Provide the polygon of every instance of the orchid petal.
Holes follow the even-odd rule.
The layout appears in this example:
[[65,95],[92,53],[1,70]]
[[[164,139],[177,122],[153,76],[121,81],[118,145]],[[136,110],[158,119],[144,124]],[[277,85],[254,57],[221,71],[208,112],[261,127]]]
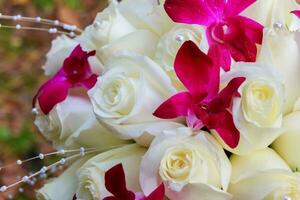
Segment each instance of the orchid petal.
[[35,106],[37,100],[39,103],[39,105],[43,113],[47,115],[53,108],[55,105],[65,100],[68,94],[68,91],[71,86],[71,85],[65,78],[61,77],[60,78],[59,72],[58,74],[43,85],[41,87],[37,93],[33,100],[33,106]]
[[118,200],[122,200],[120,199],[127,200],[135,200],[135,194],[132,192],[127,190],[126,185],[126,183],[124,171],[122,164],[119,164],[113,167],[105,173],[105,185],[107,190],[115,196],[115,198],[107,199],[105,200],[114,200],[112,199]]
[[238,93],[238,89],[241,85],[246,79],[247,78],[242,77],[239,77],[232,79],[224,89],[209,103],[209,108],[211,112],[215,112],[219,110],[224,110],[230,107],[233,99],[234,97],[238,97],[241,95]]
[[102,200],[120,200],[118,199],[117,198],[113,196],[108,196],[110,197],[106,197]]
[[207,5],[206,1],[200,0],[166,0],[164,6],[165,9],[167,13],[174,22],[177,22],[191,24],[208,25],[212,23],[215,19],[215,14],[211,11]]
[[190,108],[192,104],[192,97],[190,93],[186,92],[181,92],[183,93],[179,93],[173,96],[160,105],[158,109],[152,114],[155,116],[164,119],[171,119],[173,118],[186,116],[188,115],[188,111]]
[[245,31],[246,27],[245,27],[240,23],[239,18],[233,17],[235,18],[232,18],[228,19],[227,24],[228,22],[228,28],[227,33],[224,37],[223,39],[230,51],[232,57],[235,61],[254,62],[256,61],[257,53],[257,48],[255,42],[251,41],[254,39],[251,37],[249,38],[246,34],[247,32]]
[[165,191],[164,185],[163,183],[158,187],[148,196],[143,200],[162,200],[164,199]]
[[186,41],[179,50],[176,57],[174,66],[176,74],[180,80],[193,96],[199,100],[208,94],[215,94],[218,92],[215,89],[219,87],[219,81],[217,81],[219,76],[219,66],[214,66],[212,60],[198,48],[196,44],[191,41]]
[[[220,45],[214,44],[210,46],[208,54],[208,56],[215,62],[213,63],[219,67],[222,67],[224,71],[228,71],[230,70],[231,62],[231,55],[229,49],[224,45]],[[218,87],[217,89],[219,89]]]
[[240,62],[254,62],[256,61],[257,53],[257,49],[256,44],[248,40],[248,38],[242,36],[233,41],[230,41],[230,43],[228,46],[232,57],[235,61]]
[[291,12],[291,13],[295,15],[300,19],[300,10],[295,10]]
[[77,45],[69,57],[65,60],[63,65],[59,71],[53,77],[40,87],[36,95],[33,99],[33,107],[35,107],[38,99],[40,107],[44,114],[48,114],[56,104],[61,102],[65,100],[68,94],[69,89],[80,86],[90,90],[95,84],[97,80],[97,75],[92,73],[92,71],[88,61],[88,58],[95,55],[96,51],[87,52],[83,51],[80,45]]
[[223,112],[216,114],[210,116],[210,120],[214,122],[214,128],[216,131],[227,145],[232,148],[233,148],[237,147],[240,138],[240,134],[238,130],[235,126],[233,120],[232,114],[227,111],[223,111]]
[[78,84],[79,85],[89,90],[90,89],[96,84],[98,76],[94,74],[92,75],[87,79],[83,81]]
[[65,73],[65,75],[69,80],[71,82],[75,85],[87,79],[91,76],[93,75],[88,59],[91,56],[95,55],[95,51],[87,52],[83,51],[80,45],[77,45],[69,57],[64,61],[63,65],[63,69]]
[[223,13],[226,6],[226,0],[206,0],[206,2],[210,10],[215,14],[218,19],[222,19]]
[[257,22],[249,18],[247,18],[242,16],[238,16],[234,18],[239,22],[241,27],[244,27],[244,31],[246,35],[253,43],[262,44],[263,34],[263,32],[264,26],[263,26]]
[[228,0],[227,3],[225,11],[225,15],[228,16],[235,16],[241,13],[242,12],[255,2],[257,1],[255,0]]

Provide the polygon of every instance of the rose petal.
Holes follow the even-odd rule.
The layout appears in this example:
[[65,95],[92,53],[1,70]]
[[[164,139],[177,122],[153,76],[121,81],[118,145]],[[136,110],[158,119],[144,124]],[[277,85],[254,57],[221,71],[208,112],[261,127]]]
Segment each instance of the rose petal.
[[200,0],[166,0],[164,6],[165,9],[167,13],[173,21],[178,22],[190,24],[193,24],[208,25],[214,21],[216,17],[214,13],[209,9],[207,4],[206,1]]
[[255,0],[228,0],[227,3],[225,11],[225,15],[228,16],[235,16],[239,14],[255,2],[257,1]]
[[173,96],[160,105],[158,109],[152,114],[155,116],[164,119],[170,119],[182,116],[187,116],[188,112],[192,105],[192,98],[190,94],[191,93],[185,92],[181,92],[183,93],[179,93]]
[[122,164],[118,164],[109,170],[105,173],[105,185],[107,190],[112,193],[115,197],[116,198],[111,198],[111,200],[115,199],[116,200],[135,200],[135,194],[132,192],[127,190],[126,185],[126,183],[124,171]]
[[176,57],[174,67],[175,67],[175,71],[179,79],[195,98],[199,99],[203,98],[206,94],[212,95],[217,93],[219,86],[219,81],[217,81],[219,76],[219,72],[220,68],[214,65],[212,60],[198,48],[196,44],[191,41],[186,41],[179,50]]

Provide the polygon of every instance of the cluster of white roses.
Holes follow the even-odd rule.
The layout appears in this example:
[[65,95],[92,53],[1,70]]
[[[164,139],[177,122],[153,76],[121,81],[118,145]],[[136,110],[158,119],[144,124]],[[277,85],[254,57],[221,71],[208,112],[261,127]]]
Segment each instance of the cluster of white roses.
[[[119,3],[112,1],[106,9],[98,14],[93,24],[87,27],[81,35],[73,39],[62,35],[53,41],[44,69],[47,76],[54,75],[62,65],[64,60],[79,43],[87,51],[96,50],[96,56],[88,59],[92,69],[100,75],[96,84],[88,93],[88,97],[78,97],[70,95],[65,101],[56,105],[49,115],[37,114],[35,123],[44,136],[52,141],[56,148],[72,149],[81,147],[106,149],[117,148],[95,155],[88,155],[75,162],[59,177],[51,181],[38,191],[37,198],[50,200],[71,199],[75,193],[78,199],[89,200],[98,200],[110,195],[104,184],[104,175],[106,171],[121,162],[125,171],[128,188],[136,192],[143,191],[147,196],[163,181],[165,185],[166,197],[171,200],[223,200],[227,199],[242,200],[267,200],[300,199],[300,156],[300,100],[297,101],[300,96],[300,36],[297,32],[300,27],[300,20],[288,12],[300,8],[296,0],[259,0],[243,14],[256,20],[265,26],[263,43],[260,47],[256,63],[234,63],[231,71],[221,73],[221,83],[225,85],[233,78],[243,76],[246,80],[239,89],[241,97],[234,99],[232,110],[234,122],[241,135],[239,145],[233,149],[227,146],[217,134],[201,131],[197,134],[183,124],[180,119],[173,120],[164,120],[156,118],[152,114],[157,107],[168,98],[184,87],[177,78],[173,68],[173,63],[177,52],[184,41],[191,40],[207,53],[208,47],[204,29],[200,26],[173,23],[163,9],[163,3],[156,0],[123,0]],[[229,159],[223,148],[234,154]]]

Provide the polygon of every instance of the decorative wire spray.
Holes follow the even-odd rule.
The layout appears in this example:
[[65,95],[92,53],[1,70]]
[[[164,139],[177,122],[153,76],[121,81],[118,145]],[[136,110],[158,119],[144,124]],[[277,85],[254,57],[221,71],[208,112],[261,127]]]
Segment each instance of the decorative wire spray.
[[[0,166],[0,171],[6,168],[14,166],[21,166],[26,163],[37,159],[44,160],[44,159],[54,155],[61,156],[62,158],[58,161],[48,166],[44,166],[38,171],[34,173],[27,175],[24,176],[17,181],[9,185],[2,185],[0,188],[0,193],[3,192],[1,193],[8,191],[8,190],[24,183],[31,184],[29,185],[34,185],[37,180],[38,175],[41,178],[46,178],[47,176],[47,172],[50,171],[50,173],[54,173],[59,166],[63,166],[77,158],[83,157],[94,153],[99,153],[112,149],[117,148],[122,146],[123,145],[118,145],[103,149],[91,148],[87,148],[81,147],[78,149],[68,149],[70,150],[61,149],[61,150],[45,154],[41,153],[37,156],[24,160],[18,160],[15,162],[4,166]],[[24,192],[24,191],[23,187],[19,187],[18,190],[20,193]],[[10,195],[8,195],[8,198],[10,199],[14,198]]]
[[[59,166],[63,166],[69,162],[79,157],[83,157],[88,154],[105,151],[106,149],[86,148],[82,147],[78,149],[63,150],[65,149],[45,154],[41,153],[37,156],[24,160],[18,160],[14,163],[9,164],[4,166],[0,166],[0,172],[5,169],[10,167],[17,166],[21,166],[31,161],[38,160],[36,159],[43,160],[48,157],[54,155],[63,157],[60,160],[48,166],[44,166],[38,171],[27,175],[22,177],[17,177],[17,181],[9,185],[0,185],[0,193],[4,193],[10,189],[18,186],[23,183],[27,183],[33,186],[37,180],[37,177],[43,178],[47,178],[47,172],[54,173]],[[61,34],[66,35],[70,37],[75,37],[83,32],[82,30],[75,25],[73,25],[61,22],[58,20],[51,20],[42,18],[38,16],[36,17],[24,17],[21,15],[16,15],[12,16],[8,15],[4,15],[0,13],[0,28],[12,29],[21,30],[38,31],[47,32],[51,34]],[[15,22],[15,25],[6,25],[1,23],[1,21],[7,20]],[[23,26],[22,24],[27,22],[34,23],[38,25],[37,27],[31,26]],[[24,188],[19,186],[18,190],[20,193],[24,193]],[[13,194],[8,194],[7,199],[13,199]],[[114,146],[110,148],[115,148]]]
[[[74,37],[82,32],[82,30],[75,25],[67,24],[68,23],[63,23],[58,20],[54,20],[44,19],[40,17],[24,17],[21,15],[9,16],[11,15],[4,15],[0,12],[0,20],[10,20],[16,22],[16,26],[8,25],[4,25],[0,23],[0,28],[14,29],[19,30],[27,30],[38,31],[47,32],[51,34],[62,34],[67,35],[71,37]],[[40,27],[24,26],[20,23],[29,22],[38,24],[48,26],[48,28]]]

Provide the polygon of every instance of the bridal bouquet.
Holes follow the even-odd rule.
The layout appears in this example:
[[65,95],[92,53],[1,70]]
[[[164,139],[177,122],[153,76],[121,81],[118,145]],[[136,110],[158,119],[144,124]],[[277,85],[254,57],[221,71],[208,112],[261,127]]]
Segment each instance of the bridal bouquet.
[[[37,199],[56,200],[197,200],[300,200],[300,96],[300,2],[294,0],[123,0],[110,2],[107,8],[98,14],[94,22],[76,37],[60,36],[54,40],[43,69],[49,80],[41,86],[33,100],[33,110],[36,116],[35,123],[43,135],[50,140],[63,158],[58,163],[62,165],[67,162],[71,165],[62,175],[50,181],[37,191]],[[44,167],[40,171],[44,173],[50,168]],[[32,177],[23,177],[23,183]],[[66,156],[73,151],[79,153]],[[8,187],[2,186],[4,192]]]

